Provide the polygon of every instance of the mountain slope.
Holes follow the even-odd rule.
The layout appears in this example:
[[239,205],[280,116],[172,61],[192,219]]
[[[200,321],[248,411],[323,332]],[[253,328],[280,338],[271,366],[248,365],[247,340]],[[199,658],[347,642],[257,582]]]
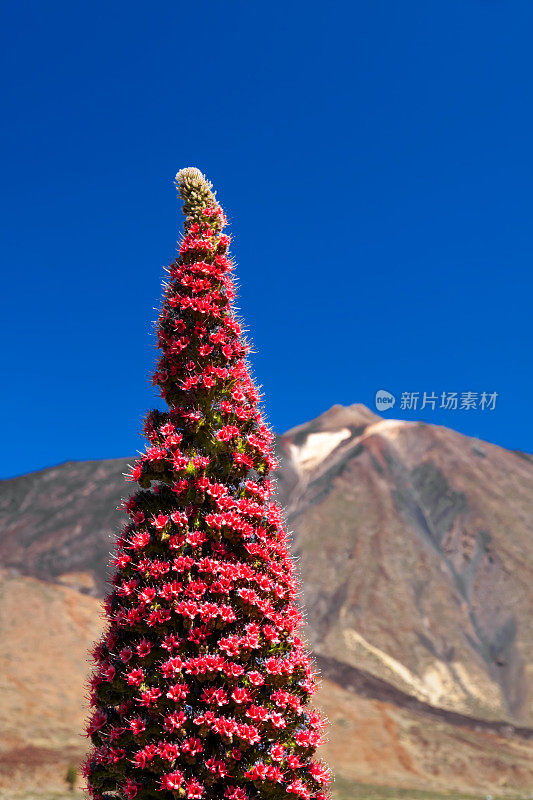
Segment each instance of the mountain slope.
[[[340,775],[364,781],[414,787],[502,791],[533,786],[533,699],[533,537],[533,459],[432,425],[382,419],[362,406],[336,407],[279,437],[278,494],[286,509],[301,577],[308,638],[324,678],[319,700],[333,724],[324,755]],[[100,624],[98,599],[103,595],[113,535],[119,528],[120,514],[114,510],[129,489],[123,478],[128,458],[99,462],[70,463],[0,483],[0,563],[6,571],[0,579],[0,671],[5,677],[0,705],[1,748],[11,776],[26,774],[20,764],[34,762],[37,771],[54,762],[51,753],[81,752],[82,686],[87,667],[84,654]],[[33,630],[30,650],[24,629]],[[32,680],[39,692],[32,704]]]
[[76,580],[76,573],[85,573],[83,588],[97,597],[104,594],[110,552],[113,548],[113,534],[117,533],[121,516],[116,510],[122,498],[131,491],[123,476],[131,459],[114,459],[104,461],[70,462],[34,473],[0,482],[0,564],[17,569],[24,574],[52,581]]
[[[322,416],[318,434],[315,421],[308,432],[303,426],[282,436],[280,446],[291,469],[291,479],[280,486],[294,536],[294,551],[300,560],[311,642],[316,651],[325,655],[342,654],[342,661],[370,672],[427,703],[485,719],[504,719],[515,724],[532,725],[533,620],[531,615],[533,575],[532,511],[533,463],[519,455],[436,426],[377,419],[359,430],[359,410],[355,407],[352,427],[346,418],[340,431],[336,409]],[[310,461],[308,454],[319,436],[325,454],[328,435],[334,448],[320,460]]]

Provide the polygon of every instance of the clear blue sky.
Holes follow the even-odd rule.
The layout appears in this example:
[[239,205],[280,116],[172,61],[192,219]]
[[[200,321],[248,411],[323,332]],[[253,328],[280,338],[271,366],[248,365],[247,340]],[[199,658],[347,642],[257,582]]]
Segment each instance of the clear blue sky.
[[[240,285],[239,305],[254,342],[253,373],[264,389],[268,418],[278,433],[317,415],[335,403],[363,402],[373,408],[375,391],[386,388],[399,398],[390,416],[436,422],[511,448],[533,451],[531,350],[533,165],[533,3],[496,0],[384,0],[377,2],[121,2],[30,2],[7,0],[1,6],[4,70],[2,143],[4,192],[2,202],[2,475],[10,476],[67,460],[129,455],[141,446],[138,434],[144,412],[156,402],[149,379],[154,360],[152,327],[165,265],[173,256],[180,215],[171,178],[180,167],[196,165],[209,175],[231,220]],[[499,392],[494,410],[399,409],[401,392]]]

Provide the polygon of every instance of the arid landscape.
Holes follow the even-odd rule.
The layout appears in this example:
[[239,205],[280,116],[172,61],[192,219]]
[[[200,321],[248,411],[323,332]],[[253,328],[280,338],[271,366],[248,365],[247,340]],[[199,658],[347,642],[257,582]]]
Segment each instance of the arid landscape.
[[[331,721],[322,754],[336,773],[334,791],[338,800],[352,798],[533,797],[533,458],[433,425],[382,419],[361,405],[335,406],[316,419],[289,431],[276,440],[282,466],[278,474],[278,496],[285,506],[303,591],[308,640],[323,678],[316,700]],[[83,733],[87,652],[103,624],[99,606],[105,590],[106,566],[121,516],[114,510],[129,489],[122,476],[130,458],[96,462],[73,462],[2,482],[0,489],[0,797],[57,797],[68,788],[65,779],[69,765],[78,763],[87,745]]]

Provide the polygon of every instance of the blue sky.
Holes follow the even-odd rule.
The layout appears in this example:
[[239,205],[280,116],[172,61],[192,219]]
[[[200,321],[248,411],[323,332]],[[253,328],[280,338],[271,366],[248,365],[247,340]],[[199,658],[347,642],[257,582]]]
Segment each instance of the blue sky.
[[[145,411],[157,402],[149,383],[155,356],[152,332],[164,266],[172,259],[180,217],[172,179],[179,167],[198,165],[214,183],[231,222],[240,285],[239,306],[255,345],[254,374],[263,387],[268,419],[279,432],[314,417],[335,403],[373,405],[376,391],[383,388],[397,396],[396,407],[384,415],[435,422],[508,447],[533,452],[531,352],[532,253],[533,3],[490,0],[343,2],[133,2],[18,2],[2,3],[4,83],[2,238],[2,475],[6,477],[67,460],[129,455],[141,446],[138,434]],[[400,409],[401,392],[498,392],[493,410]]]

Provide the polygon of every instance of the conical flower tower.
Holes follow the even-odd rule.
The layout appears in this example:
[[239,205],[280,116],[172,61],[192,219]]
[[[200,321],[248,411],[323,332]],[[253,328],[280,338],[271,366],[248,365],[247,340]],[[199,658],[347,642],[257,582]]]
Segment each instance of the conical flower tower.
[[127,477],[140,488],[123,504],[130,518],[118,539],[111,591],[106,600],[107,632],[94,651],[96,666],[91,682],[92,715],[87,731],[94,744],[83,769],[94,800],[117,798],[147,800],[179,798],[239,800],[295,798],[328,800],[329,770],[314,757],[325,722],[308,704],[317,682],[299,632],[303,620],[295,605],[298,586],[280,507],[272,501],[273,435],[261,417],[258,391],[252,382],[246,358],[249,348],[233,309],[232,262],[228,256],[229,236],[223,233],[226,220],[209,183],[198,169],[188,167],[176,175],[177,190],[183,200],[184,230],[178,257],[170,267],[158,324],[158,345],[162,353],[153,379],[169,409],[149,412],[145,422],[146,448]]

